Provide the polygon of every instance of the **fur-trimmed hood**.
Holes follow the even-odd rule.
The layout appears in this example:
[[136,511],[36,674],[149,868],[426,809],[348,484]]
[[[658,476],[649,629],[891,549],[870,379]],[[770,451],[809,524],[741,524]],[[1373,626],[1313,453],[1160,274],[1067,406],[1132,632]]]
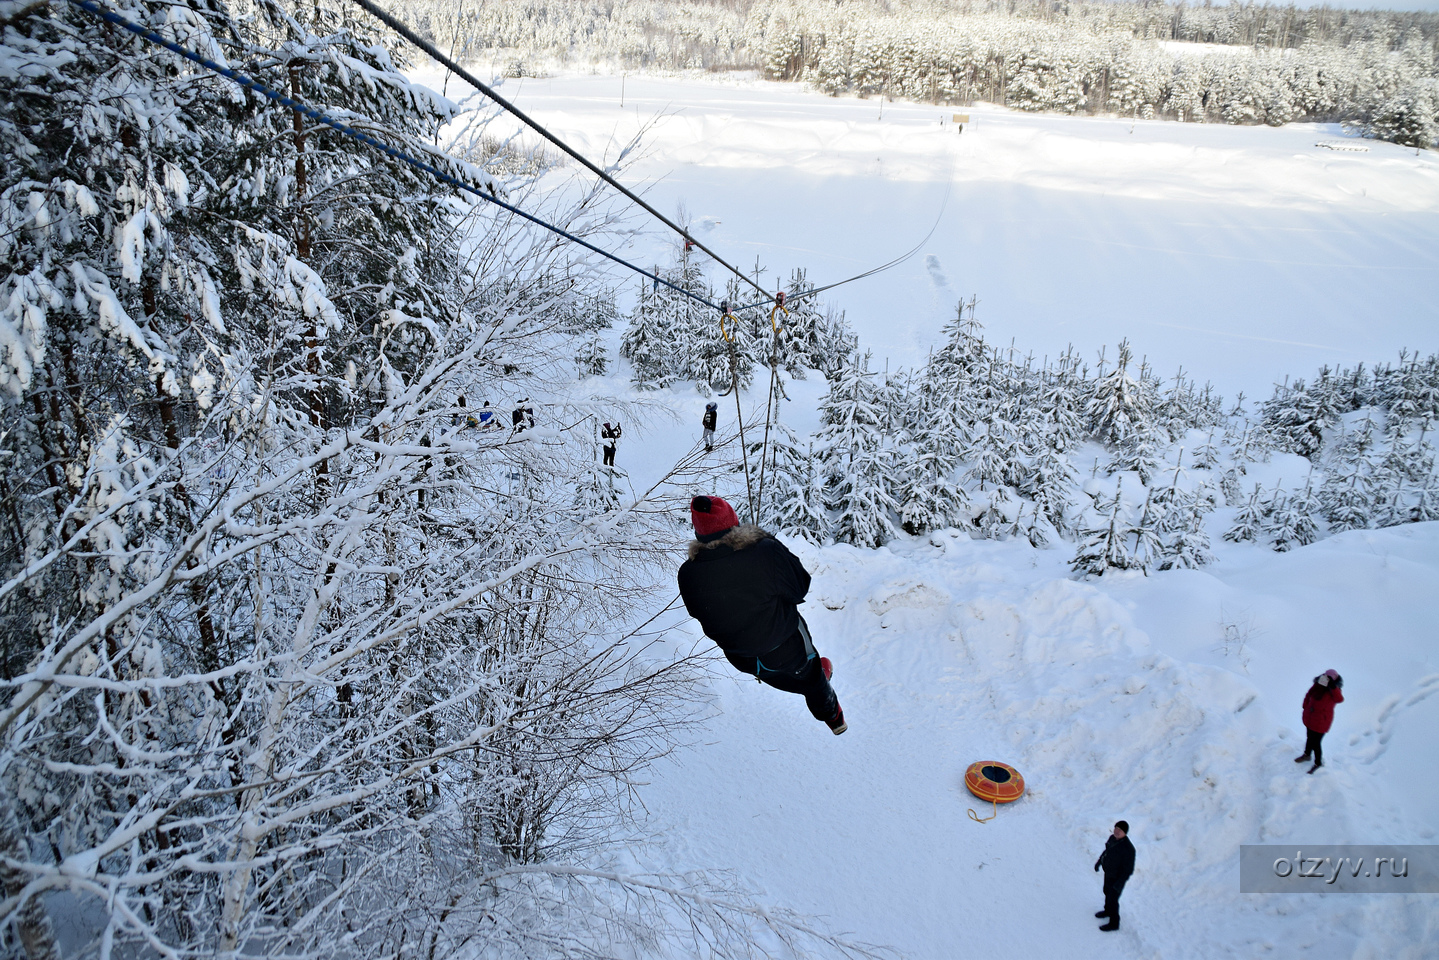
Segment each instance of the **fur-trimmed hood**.
[[774,538],[772,534],[753,524],[742,524],[726,532],[724,536],[708,543],[693,539],[688,546],[688,555],[690,560],[696,560],[702,551],[726,546],[735,551],[743,550],[767,538]]

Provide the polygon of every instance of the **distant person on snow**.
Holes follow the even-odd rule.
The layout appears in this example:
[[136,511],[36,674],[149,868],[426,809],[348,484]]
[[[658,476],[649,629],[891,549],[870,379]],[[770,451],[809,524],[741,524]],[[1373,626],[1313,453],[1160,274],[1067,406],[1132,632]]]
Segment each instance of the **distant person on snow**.
[[703,439],[706,452],[712,452],[714,434],[717,422],[717,405],[714,401],[706,404],[702,420],[703,432]]
[[514,434],[522,433],[525,429],[534,427],[535,423],[533,407],[528,406],[530,398],[526,397],[519,402],[512,412],[512,426]]
[[807,625],[798,611],[812,580],[797,558],[770,534],[753,525],[740,526],[733,508],[720,497],[695,496],[690,505],[696,540],[689,545],[689,559],[678,572],[679,590],[687,609],[736,669],[780,690],[803,695],[810,712],[838,735],[848,728],[836,696],[829,682],[833,670],[829,659],[817,656]]
[[612,426],[607,421],[603,426],[600,435],[604,444],[603,451],[603,463],[607,466],[614,466],[617,442],[622,433],[620,425],[617,423]]
[[1098,929],[1105,931],[1117,931],[1120,926],[1119,899],[1123,889],[1134,869],[1135,861],[1135,848],[1127,836],[1129,824],[1122,819],[1114,825],[1111,837],[1106,840],[1105,848],[1093,867],[1097,873],[1102,868],[1104,872],[1103,891],[1105,899],[1104,909],[1095,913],[1096,918],[1108,918],[1108,922]]
[[1314,763],[1307,773],[1312,774],[1323,765],[1321,740],[1332,726],[1335,705],[1344,702],[1342,691],[1343,679],[1335,670],[1331,669],[1315,678],[1311,687],[1304,697],[1302,707],[1302,721],[1308,733],[1303,754],[1295,759],[1296,764],[1309,761],[1312,753]]

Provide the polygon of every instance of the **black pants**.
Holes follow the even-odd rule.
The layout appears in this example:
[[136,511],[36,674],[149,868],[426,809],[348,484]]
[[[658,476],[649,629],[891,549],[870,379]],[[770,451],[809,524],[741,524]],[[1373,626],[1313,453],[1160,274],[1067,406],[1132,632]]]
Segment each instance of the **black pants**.
[[1312,753],[1316,764],[1322,764],[1322,748],[1321,743],[1324,733],[1319,732],[1306,728],[1307,734],[1304,755],[1308,756]]
[[804,696],[809,710],[816,719],[827,722],[835,718],[838,708],[837,697],[825,676],[805,622],[801,618],[799,630],[791,638],[760,658],[740,656],[726,652],[725,656],[736,669],[780,690]]
[[1119,910],[1119,899],[1128,877],[1113,879],[1106,873],[1103,884],[1104,906],[1107,917],[1117,925],[1120,917]]
[[616,450],[616,446],[605,446],[603,449],[603,464],[613,466]]

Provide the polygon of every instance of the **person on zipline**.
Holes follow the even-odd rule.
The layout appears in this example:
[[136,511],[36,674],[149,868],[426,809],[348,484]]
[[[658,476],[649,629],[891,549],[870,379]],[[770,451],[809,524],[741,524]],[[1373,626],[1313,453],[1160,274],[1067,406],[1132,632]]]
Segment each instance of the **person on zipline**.
[[817,654],[808,627],[796,608],[803,601],[812,579],[798,559],[778,539],[754,525],[740,525],[733,507],[719,497],[695,496],[690,505],[696,539],[689,544],[689,558],[678,571],[679,590],[687,609],[735,668],[775,688],[804,696],[811,714],[838,735],[848,728],[831,683],[832,662]]
[[717,404],[709,401],[706,405],[702,419],[703,437],[706,452],[712,452],[714,435],[717,423]]

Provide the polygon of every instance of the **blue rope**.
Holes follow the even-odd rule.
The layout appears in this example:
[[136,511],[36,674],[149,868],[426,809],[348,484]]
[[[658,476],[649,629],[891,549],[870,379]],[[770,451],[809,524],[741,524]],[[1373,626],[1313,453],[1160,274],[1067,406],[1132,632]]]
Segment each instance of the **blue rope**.
[[104,9],[92,0],[68,0],[72,4],[230,80],[354,139],[377,149],[434,177],[443,182],[497,206],[673,290],[712,309],[720,310],[718,305],[589,242],[501,200],[365,133],[359,131],[281,93],[260,82],[196,53],[121,15]]

